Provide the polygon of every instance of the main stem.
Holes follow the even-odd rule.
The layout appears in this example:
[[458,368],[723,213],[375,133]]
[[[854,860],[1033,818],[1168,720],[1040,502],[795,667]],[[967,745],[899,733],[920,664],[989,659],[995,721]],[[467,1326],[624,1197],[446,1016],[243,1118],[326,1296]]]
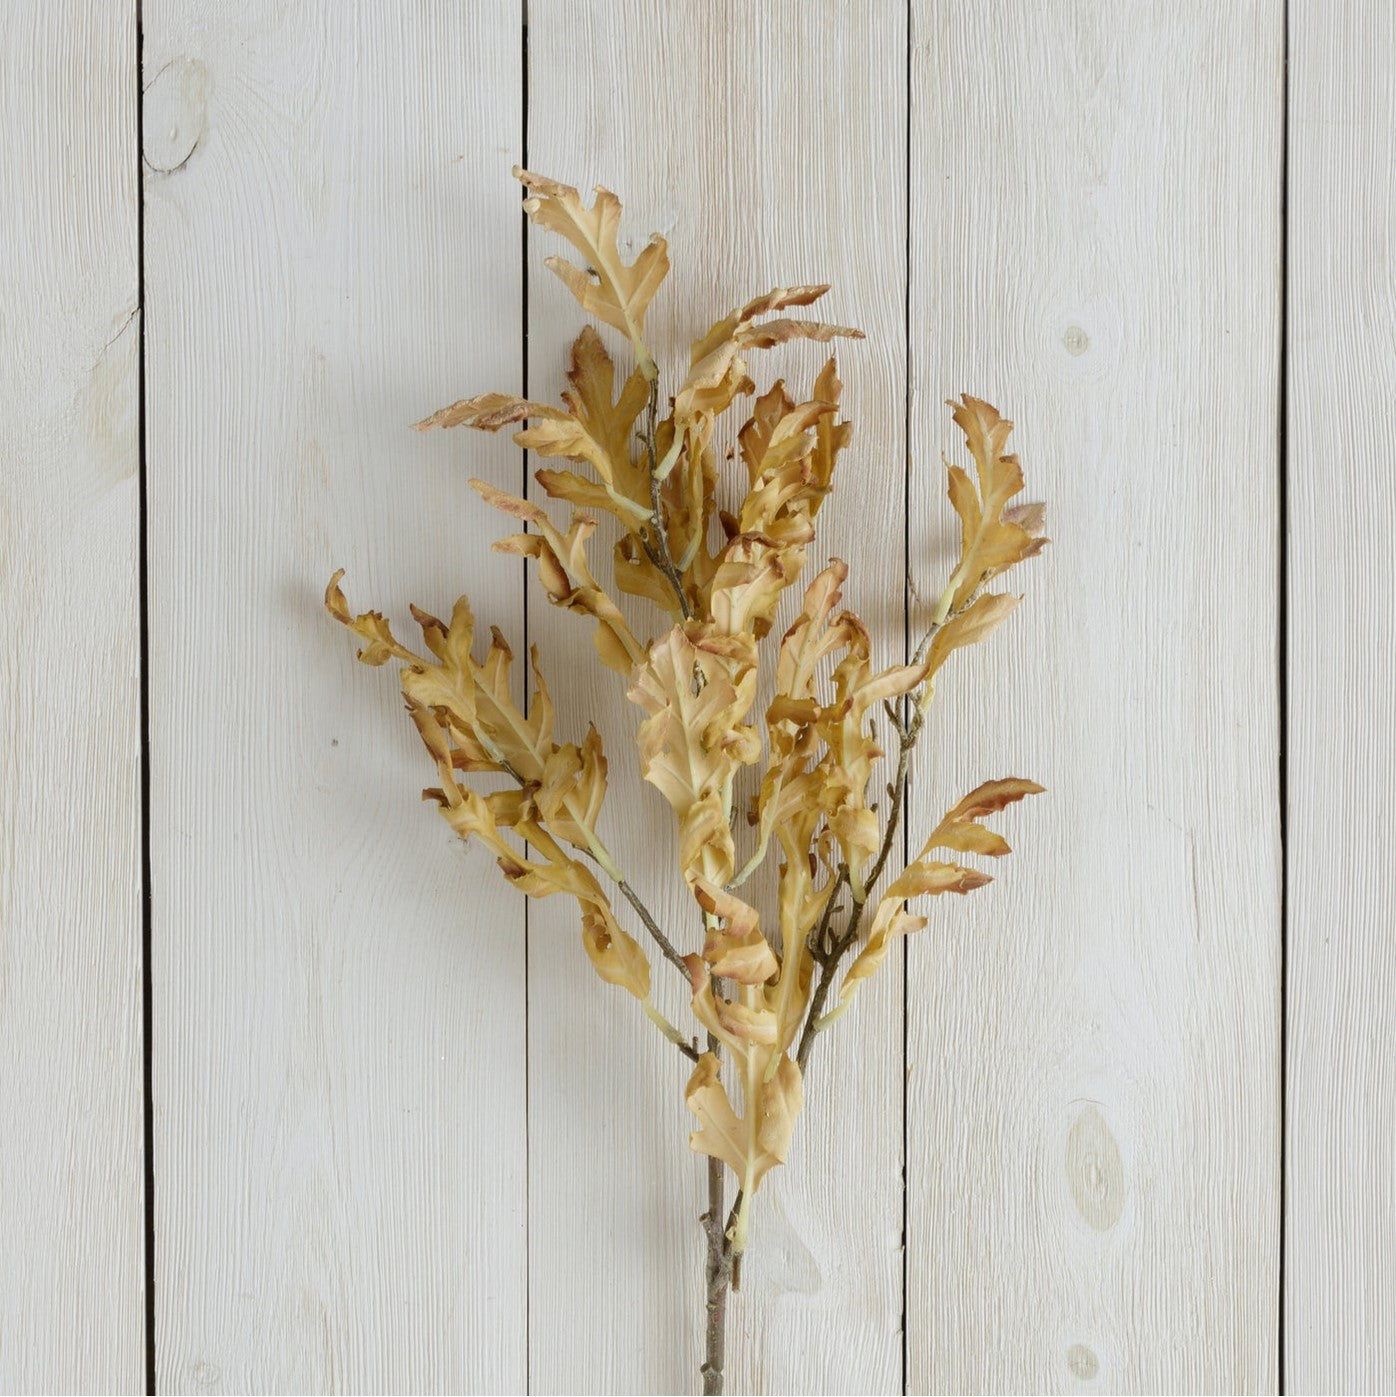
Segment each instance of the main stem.
[[708,1156],[708,1210],[703,1219],[707,1241],[705,1355],[701,1370],[704,1397],[723,1393],[724,1383],[726,1319],[731,1277],[730,1245],[723,1232],[724,1181],[722,1160]]

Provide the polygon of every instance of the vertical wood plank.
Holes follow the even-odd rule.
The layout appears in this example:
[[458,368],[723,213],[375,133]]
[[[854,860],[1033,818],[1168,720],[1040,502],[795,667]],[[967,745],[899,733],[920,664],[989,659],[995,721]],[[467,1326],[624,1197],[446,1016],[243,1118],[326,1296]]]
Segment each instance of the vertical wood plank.
[[1396,130],[1396,12],[1382,3],[1315,4],[1300,0],[1291,6],[1289,196],[1289,432],[1288,1094],[1285,1370],[1288,1391],[1384,1392],[1396,1387],[1396,902],[1390,851],[1396,827],[1390,792],[1396,782],[1396,747],[1389,694],[1396,641],[1396,570],[1387,541],[1396,513],[1391,461],[1396,440],[1392,246],[1396,225],[1392,151]]
[[[861,325],[869,339],[838,351],[856,436],[805,576],[837,553],[853,566],[846,601],[866,616],[885,661],[900,660],[903,645],[905,7],[899,3],[679,3],[531,0],[529,164],[585,190],[600,182],[622,196],[633,251],[656,229],[669,239],[674,268],[647,327],[670,386],[690,342],[731,307],[772,286],[829,280],[828,318]],[[596,980],[581,953],[574,910],[553,899],[530,908],[531,1382],[539,1393],[694,1391],[700,1358],[703,1164],[685,1145],[692,1121],[681,1098],[689,1067],[621,994]],[[754,1210],[752,1248],[729,1313],[729,1391],[884,1393],[900,1390],[902,1045],[897,977],[892,970],[814,1055],[793,1157],[764,1184]],[[530,580],[530,627],[574,738],[594,719],[611,758],[606,836],[684,950],[697,950],[700,927],[690,900],[678,891],[668,806],[638,778],[633,736],[637,717],[618,677],[597,667],[586,623],[548,608]],[[581,312],[540,261],[559,247],[535,233],[530,264],[530,394],[555,398]],[[826,354],[818,345],[753,363],[761,388],[781,373],[807,391]],[[671,1018],[691,1024],[684,985],[656,956],[654,983]],[[653,612],[632,610],[642,635],[653,633]]]
[[911,1391],[1273,1391],[1277,1380],[1280,914],[1277,772],[1277,449],[1283,12],[1280,3],[960,3],[920,0],[914,5],[912,167],[913,520],[941,521],[915,536],[912,563],[926,596],[937,594],[953,546],[938,451],[956,449],[942,399],[964,389],[989,398],[1015,419],[1031,497],[1048,499],[1054,548],[1013,583],[1029,596],[1007,632],[947,671],[916,789],[914,833],[980,779],[1015,773],[1040,779],[1051,793],[1000,818],[1017,851],[968,905],[937,906],[931,927],[909,946],[909,1383]]
[[522,912],[517,897],[417,799],[431,770],[405,720],[391,673],[365,671],[320,604],[330,570],[344,564],[351,603],[388,610],[407,628],[409,599],[438,613],[468,588],[483,612],[517,631],[523,618],[520,578],[484,553],[485,512],[464,483],[469,472],[514,484],[519,457],[507,441],[472,441],[468,472],[451,438],[414,436],[406,427],[484,375],[518,384],[522,312],[517,199],[506,178],[521,132],[520,7],[146,0],[145,15],[149,451],[158,1353],[160,1387],[180,1391],[521,1391],[525,1380],[525,1064]]
[[7,622],[0,674],[5,733],[0,808],[0,1379],[0,1392],[144,1391],[144,1223],[141,1012],[139,512],[139,318],[135,14],[130,0],[77,4],[21,0],[0,12],[0,91],[7,129],[0,156],[6,211],[0,254],[0,596]]

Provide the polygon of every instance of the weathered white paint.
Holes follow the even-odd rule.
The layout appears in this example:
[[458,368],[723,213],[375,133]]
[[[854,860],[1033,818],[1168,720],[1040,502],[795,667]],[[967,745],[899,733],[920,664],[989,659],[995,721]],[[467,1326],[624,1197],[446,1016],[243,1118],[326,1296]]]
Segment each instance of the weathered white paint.
[[0,789],[0,1392],[144,1391],[138,551],[139,355],[134,5],[128,0],[75,3],[17,0],[0,10],[0,103],[6,130],[0,149],[0,479],[0,602],[6,621],[0,680],[5,729]]
[[[438,612],[469,588],[484,612],[516,628],[523,614],[520,575],[484,552],[490,525],[450,440],[413,435],[407,425],[484,375],[517,385],[521,352],[518,206],[506,175],[521,133],[519,7],[149,1],[144,6],[151,638],[156,1287],[159,1385],[171,1391],[520,1391],[525,1381],[524,1006],[522,907],[482,854],[464,849],[417,796],[431,769],[402,713],[392,674],[355,665],[350,639],[320,609],[329,571],[344,563],[351,601],[388,610],[410,633],[409,599]],[[469,469],[505,484],[517,480],[518,456],[507,441],[475,441]]]
[[948,668],[914,794],[921,827],[980,779],[1016,773],[1041,780],[1050,792],[997,818],[1017,851],[965,905],[937,905],[931,928],[909,946],[909,1384],[912,1391],[1274,1391],[1278,1342],[1280,1001],[1277,658],[1278,417],[1283,6],[1278,3],[965,3],[922,0],[914,8],[912,180],[913,570],[924,594],[935,596],[952,540],[938,451],[955,447],[942,398],[964,389],[988,397],[1017,420],[1030,497],[1049,500],[1054,549],[1012,581],[1027,599],[1007,630]]
[[1396,746],[1390,694],[1396,645],[1396,565],[1388,541],[1396,513],[1392,461],[1396,440],[1396,298],[1390,254],[1396,227],[1392,145],[1396,135],[1396,11],[1377,0],[1322,5],[1301,0],[1291,5],[1288,477],[1289,481],[1288,1056],[1285,1372],[1288,1391],[1382,1393],[1396,1388],[1396,902],[1391,847],[1396,837]]
[[[12,502],[0,568],[12,628],[0,689],[10,716],[0,900],[0,1391],[141,1391],[144,1378],[140,1019],[138,365],[145,330],[150,526],[157,1354],[166,1390],[684,1391],[696,1369],[701,1165],[684,1150],[683,1063],[584,965],[570,908],[534,904],[525,976],[523,909],[480,853],[462,850],[414,796],[428,775],[386,676],[358,668],[318,601],[336,563],[358,605],[443,607],[468,588],[482,617],[544,644],[563,712],[599,721],[611,751],[615,843],[668,919],[683,905],[660,892],[668,815],[629,767],[633,718],[578,627],[485,547],[503,528],[463,487],[468,473],[519,489],[521,460],[505,440],[412,436],[404,424],[464,391],[521,384],[524,295],[512,164],[523,140],[523,7],[145,0],[146,325],[138,315],[135,5],[15,2],[0,17],[9,137],[0,155],[0,463]],[[936,455],[955,444],[939,400],[969,388],[1017,416],[1032,495],[1050,500],[1056,548],[1028,572],[1014,629],[948,673],[915,789],[916,829],[975,780],[1017,770],[1052,793],[1001,818],[1017,849],[992,888],[950,908],[910,950],[910,1054],[902,1053],[898,961],[816,1053],[799,1149],[758,1200],[752,1258],[731,1318],[733,1390],[889,1392],[901,1390],[901,1109],[909,1056],[908,1379],[911,1390],[1274,1390],[1279,1321],[1278,376],[1283,5],[915,0],[908,114],[905,6],[532,0],[530,163],[583,186],[602,179],[626,198],[632,235],[667,234],[677,267],[653,326],[667,356],[725,305],[778,280],[831,279],[830,313],[870,332],[840,355],[859,435],[819,546],[855,564],[850,594],[891,656],[901,649],[906,124],[911,124],[912,575],[927,593],[951,541]],[[1383,1391],[1396,1382],[1396,1087],[1386,790],[1396,756],[1382,707],[1391,643],[1390,339],[1391,15],[1377,0],[1294,0],[1289,205],[1289,1097],[1285,1359],[1290,1390]],[[529,386],[551,394],[578,317],[531,240]],[[809,347],[772,361],[799,382],[821,358]],[[656,965],[668,1008],[683,1017],[682,990]]]

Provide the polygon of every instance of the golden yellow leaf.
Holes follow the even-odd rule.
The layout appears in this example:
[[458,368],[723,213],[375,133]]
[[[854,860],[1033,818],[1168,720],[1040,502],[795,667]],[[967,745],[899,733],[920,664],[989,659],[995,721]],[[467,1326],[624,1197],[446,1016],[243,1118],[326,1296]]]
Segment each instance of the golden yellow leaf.
[[544,761],[541,780],[531,794],[540,816],[550,830],[580,849],[589,847],[588,831],[595,831],[606,792],[607,766],[599,733],[589,724],[587,737],[580,748],[570,743],[554,748]]
[[325,605],[329,614],[361,638],[366,643],[357,653],[357,658],[370,666],[380,666],[392,658],[405,658],[409,655],[394,639],[387,621],[380,612],[367,612],[353,617],[339,584],[345,575],[345,569],[338,569],[326,587]]
[[879,907],[868,939],[846,972],[840,990],[838,1007],[826,1017],[830,1020],[846,1008],[860,983],[871,977],[882,966],[893,939],[923,929],[927,923],[927,918],[907,913],[901,904],[889,906],[885,901]]
[[737,767],[755,761],[761,751],[759,737],[746,721],[755,696],[756,676],[754,652],[737,651],[699,626],[690,634],[678,626],[651,644],[644,664],[636,669],[627,696],[648,714],[637,734],[643,776],[661,791],[679,819],[683,874],[690,883],[701,877],[721,886],[732,877],[733,849],[729,825],[732,777]]
[[757,483],[774,433],[778,424],[787,418],[796,406],[785,390],[783,380],[777,380],[768,391],[755,399],[751,416],[738,432],[740,454],[748,472],[748,488],[753,488]]
[[798,1065],[786,1055],[779,1058],[774,1075],[763,1084],[761,1095],[761,1123],[758,1135],[758,1144],[762,1157],[762,1166],[756,1180],[775,1165],[786,1163],[797,1117],[803,1106],[803,1079]]
[[607,482],[623,487],[628,498],[648,514],[648,465],[635,459],[632,444],[638,420],[649,400],[649,385],[638,369],[631,373],[615,397],[615,366],[599,335],[590,327],[585,327],[572,346],[567,376],[570,388],[562,394],[571,414],[599,449],[605,465],[597,468]]
[[906,913],[906,901],[922,894],[967,893],[991,882],[989,875],[959,865],[928,860],[929,853],[938,848],[999,856],[1010,852],[1007,843],[994,832],[986,830],[977,822],[1030,794],[1041,793],[1045,788],[1021,778],[1007,778],[983,783],[953,807],[934,830],[917,857],[889,887],[878,904],[869,938],[843,979],[837,1008],[827,1017],[832,1018],[846,1008],[858,985],[872,975],[883,962],[892,938],[923,928],[926,920]]
[[594,908],[587,908],[582,915],[584,948],[598,975],[607,982],[620,986],[642,1002],[648,1000],[650,992],[650,964],[636,941],[617,926],[611,917]]
[[[755,497],[736,522],[743,539],[734,538],[716,566],[704,553],[704,542],[713,511],[715,469],[710,446],[715,419],[754,385],[747,371],[746,352],[796,338],[826,340],[836,336],[860,337],[856,331],[812,321],[781,320],[758,325],[760,318],[787,307],[811,304],[827,287],[777,288],[718,321],[692,348],[688,375],[674,397],[672,414],[660,428],[660,478],[670,490],[679,554],[696,595],[707,596],[709,589],[744,593],[739,599],[716,600],[707,613],[722,626],[734,630],[753,620],[758,638],[769,629],[778,592],[796,579],[805,559],[801,546],[813,536],[812,518],[827,491],[834,455],[848,436],[843,426],[816,427],[836,410],[839,383],[830,365],[821,374],[816,389],[830,395],[796,407],[779,384],[759,400],[751,422],[739,432]],[[669,484],[671,470],[679,480],[676,488]]]
[[680,612],[670,581],[643,550],[643,546],[634,535],[627,535],[618,540],[613,554],[616,585],[621,592],[645,598],[669,614],[676,620],[680,619]]
[[936,622],[963,607],[976,590],[993,577],[1041,550],[1046,541],[1018,522],[1003,516],[1009,501],[1023,489],[1023,474],[1017,457],[1004,450],[1013,425],[984,401],[965,394],[960,402],[949,402],[954,420],[961,430],[976,467],[977,486],[960,467],[948,463],[949,497],[961,521],[961,557],[936,610]]
[[597,525],[592,517],[575,513],[566,535],[559,532],[542,508],[474,478],[469,484],[491,505],[532,525],[538,532],[511,535],[493,545],[498,551],[536,559],[539,579],[550,600],[557,606],[591,616],[598,623],[593,639],[601,660],[610,668],[627,675],[644,657],[645,652],[612,599],[600,588],[587,563],[585,544]]
[[968,607],[947,619],[936,631],[928,652],[929,674],[934,675],[954,650],[982,641],[1002,623],[1021,600],[1008,594],[986,594],[975,599]]
[[690,1146],[694,1151],[710,1155],[723,1161],[740,1178],[744,1173],[747,1155],[747,1134],[733,1107],[721,1080],[718,1060],[710,1051],[701,1055],[685,1089],[685,1102],[698,1121],[698,1127],[690,1135]]
[[921,685],[929,672],[927,663],[893,666],[879,672],[871,667],[869,634],[857,617],[844,617],[845,652],[832,673],[835,701],[822,711],[816,727],[828,750],[821,764],[823,798],[830,813],[829,826],[839,844],[856,901],[864,897],[863,875],[880,842],[876,819],[868,813],[868,791],[876,761],[884,754],[870,731],[869,715],[886,701],[909,692]]
[[516,167],[514,173],[531,194],[523,206],[535,224],[565,238],[584,258],[583,268],[553,255],[544,262],[561,279],[585,311],[627,335],[646,380],[655,379],[657,371],[643,340],[646,311],[669,269],[667,242],[656,232],[631,265],[623,261],[618,243],[622,207],[615,195],[598,185],[592,209],[585,208],[577,189]]
[[703,954],[713,976],[729,979],[748,985],[761,985],[778,973],[779,963],[761,931],[757,911],[741,899],[703,878],[694,881],[694,894],[701,907],[715,918],[726,923],[725,927],[712,924],[706,936]]
[[711,583],[710,596],[710,613],[713,624],[723,633],[731,636],[750,634],[760,640],[769,631],[781,593],[797,579],[804,560],[803,548],[780,545],[765,535],[742,534],[730,542],[722,556]]
[[758,1113],[758,1124],[753,1132],[746,1120],[738,1117],[721,1081],[719,1065],[713,1053],[703,1053],[684,1091],[686,1102],[700,1124],[690,1135],[691,1149],[717,1157],[729,1166],[741,1181],[748,1202],[769,1170],[786,1160],[803,1099],[802,1077],[798,1067],[789,1057],[782,1056],[770,1080],[762,1083],[757,1100],[749,1105]]
[[739,446],[748,471],[749,489],[734,519],[735,533],[717,560],[709,586],[709,610],[714,623],[731,634],[749,630],[759,639],[769,631],[781,593],[799,578],[805,559],[804,547],[814,536],[814,519],[830,486],[834,462],[849,434],[848,423],[834,423],[840,386],[831,359],[817,381],[815,398],[795,404],[779,382],[756,402],[752,416],[739,433]]
[[590,465],[599,479],[596,484],[568,472],[539,471],[536,476],[549,494],[612,513],[630,532],[637,532],[652,517],[647,465],[632,458],[631,441],[637,419],[649,399],[648,383],[638,369],[627,380],[618,400],[613,401],[614,364],[596,332],[588,326],[573,345],[567,377],[571,386],[563,395],[569,412],[544,418],[513,438],[522,447],[543,456],[560,456]]
[[[695,367],[730,343],[740,346],[761,338],[761,331],[756,322],[778,311],[810,305],[824,296],[830,288],[827,284],[775,289],[756,297],[714,324],[704,336],[692,345],[690,364]],[[781,332],[786,340],[795,336],[823,341],[836,336],[863,338],[861,331],[811,321],[807,322],[786,321],[785,323],[806,327],[804,332]]]
[[413,425],[414,430],[423,431],[439,428],[447,429],[464,426],[495,433],[507,426],[514,425],[533,417],[559,421],[566,419],[567,414],[558,408],[505,393],[489,392],[450,404]]
[[1019,778],[1004,778],[983,783],[959,802],[946,814],[927,840],[918,857],[923,858],[935,848],[999,856],[1010,853],[1010,847],[1002,837],[982,826],[979,821],[1030,795],[1044,793],[1045,788],[1037,783]]
[[[846,448],[852,437],[852,426],[850,422],[837,420],[834,412],[820,417],[815,425],[816,443],[809,460],[813,487],[810,493],[810,514],[815,515],[830,491],[838,456]],[[837,376],[835,359],[830,356],[816,381],[812,395],[815,400],[837,406],[842,392],[842,384]]]

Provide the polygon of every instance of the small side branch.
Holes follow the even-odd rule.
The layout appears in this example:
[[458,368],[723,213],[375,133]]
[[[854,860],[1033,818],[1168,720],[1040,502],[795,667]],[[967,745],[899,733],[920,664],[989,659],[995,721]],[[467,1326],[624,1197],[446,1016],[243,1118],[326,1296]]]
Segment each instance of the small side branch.
[[842,933],[830,940],[830,927],[835,905],[850,882],[847,866],[841,866],[838,882],[827,904],[811,946],[812,953],[820,968],[820,976],[810,1001],[796,1055],[797,1066],[804,1072],[835,979],[843,959],[858,939],[867,899],[884,870],[896,841],[903,811],[910,758],[923,727],[925,710],[918,704],[913,706],[910,718],[904,720],[893,711],[891,715],[899,746],[896,774],[888,789],[890,801],[888,820],[878,854],[865,880],[865,899],[855,902],[848,924]]
[[644,541],[645,550],[651,562],[663,572],[674,592],[684,620],[692,619],[692,608],[670,550],[662,500],[656,437],[656,427],[658,403],[658,380],[650,384],[644,439],[648,458],[651,504],[650,525],[654,541]]
[[687,983],[689,979],[688,970],[683,959],[643,902],[624,878],[617,881],[618,889],[633,908],[648,932],[660,949],[665,958],[677,969]]

